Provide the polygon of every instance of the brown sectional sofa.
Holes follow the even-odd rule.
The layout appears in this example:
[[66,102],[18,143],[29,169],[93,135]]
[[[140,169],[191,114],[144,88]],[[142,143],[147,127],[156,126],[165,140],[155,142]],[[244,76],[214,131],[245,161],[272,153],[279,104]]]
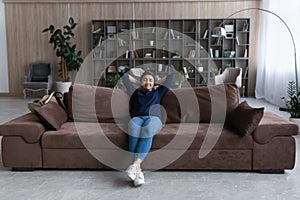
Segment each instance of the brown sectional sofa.
[[[151,151],[143,164],[145,169],[176,169],[199,170],[244,170],[282,173],[286,169],[293,169],[295,162],[295,140],[293,136],[298,134],[298,126],[270,112],[264,112],[263,117],[254,131],[250,134],[243,136],[235,129],[222,122],[239,106],[238,90],[235,85],[221,85],[207,87],[174,89],[165,96],[162,103],[164,120],[164,125],[161,131],[155,135]],[[57,168],[86,169],[125,169],[129,163],[129,158],[127,150],[127,143],[126,124],[128,120],[128,103],[129,97],[122,90],[76,84],[70,88],[70,92],[66,95],[67,112],[69,120],[61,125],[58,130],[48,130],[35,113],[29,113],[0,125],[0,135],[2,135],[2,158],[4,167],[15,169]],[[204,151],[204,156],[199,156],[200,149]]]

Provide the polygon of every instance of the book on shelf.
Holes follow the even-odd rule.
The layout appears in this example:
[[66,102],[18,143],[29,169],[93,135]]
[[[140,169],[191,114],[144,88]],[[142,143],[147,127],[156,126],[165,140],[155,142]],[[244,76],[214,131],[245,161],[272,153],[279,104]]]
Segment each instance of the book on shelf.
[[97,46],[101,46],[102,44],[102,36],[100,36]]
[[247,58],[248,56],[248,50],[249,49],[245,48],[244,53],[244,57]]
[[131,53],[131,57],[132,59],[139,58],[139,56],[136,50],[132,50]]
[[243,31],[245,32],[248,31],[249,27],[249,24],[247,23],[246,22],[243,26],[242,32]]
[[93,50],[93,58],[95,58],[99,57],[99,53],[96,49],[95,47]]
[[191,28],[190,32],[195,32],[195,28],[196,28],[194,23]]
[[186,78],[188,79],[189,77],[187,70],[187,68],[185,67],[183,67],[183,71]]
[[175,39],[175,37],[173,29],[170,29],[170,37],[171,39]]
[[222,45],[222,38],[216,38],[215,41],[215,45]]
[[207,38],[208,30],[209,29],[206,29],[203,35],[203,39],[206,39]]
[[132,39],[139,39],[139,32],[135,31],[132,31],[131,34],[132,35]]
[[214,49],[210,48],[210,55],[212,59],[213,57],[213,50]]
[[155,58],[156,56],[156,50],[153,50],[152,53],[152,58]]
[[193,49],[189,51],[188,59],[189,58],[194,58],[195,56],[195,50]]
[[203,79],[200,84],[203,85],[207,85],[207,83],[206,79]]
[[102,27],[99,28],[93,31],[94,34],[98,33],[102,31]]
[[118,44],[121,48],[123,46],[127,46],[130,44],[128,42],[120,38],[118,38]]
[[138,52],[135,50],[134,51],[135,58],[139,58]]
[[104,50],[100,49],[99,54],[99,58],[103,58],[103,51]]
[[243,78],[246,79],[248,75],[248,72],[249,68],[250,67],[246,66]]
[[239,39],[237,35],[236,37],[236,41],[237,45],[240,45]]
[[[164,71],[165,73],[168,72],[169,67],[168,66],[164,66]],[[174,67],[171,63],[170,68],[170,69],[174,69]]]
[[168,33],[167,30],[164,34],[163,39],[168,39]]

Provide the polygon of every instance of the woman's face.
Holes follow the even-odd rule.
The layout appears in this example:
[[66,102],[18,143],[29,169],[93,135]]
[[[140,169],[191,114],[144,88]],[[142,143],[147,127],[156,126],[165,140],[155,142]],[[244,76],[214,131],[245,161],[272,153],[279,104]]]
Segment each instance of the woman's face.
[[153,76],[152,76],[148,74],[144,76],[143,76],[141,81],[141,85],[143,89],[152,90],[154,86],[154,80]]

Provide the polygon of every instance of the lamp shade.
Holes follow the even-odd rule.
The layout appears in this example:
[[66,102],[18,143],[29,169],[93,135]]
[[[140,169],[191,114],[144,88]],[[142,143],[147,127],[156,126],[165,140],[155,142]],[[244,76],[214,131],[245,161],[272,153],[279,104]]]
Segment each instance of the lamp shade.
[[226,30],[222,27],[215,27],[213,30],[212,37],[219,38],[227,36],[226,35]]

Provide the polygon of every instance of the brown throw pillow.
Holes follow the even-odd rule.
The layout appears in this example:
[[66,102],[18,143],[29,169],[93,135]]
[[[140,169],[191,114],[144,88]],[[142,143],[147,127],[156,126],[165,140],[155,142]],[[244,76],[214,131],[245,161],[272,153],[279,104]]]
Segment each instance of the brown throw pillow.
[[50,102],[40,107],[34,108],[35,111],[38,116],[45,127],[52,130],[56,130],[60,129],[61,125],[66,122],[68,118],[67,114],[63,108],[56,103],[54,102]]
[[246,101],[240,103],[235,109],[228,117],[226,121],[226,124],[238,131],[238,133],[242,135],[242,136],[246,136],[250,134],[255,130],[263,116],[264,109],[263,107],[259,108],[254,108],[248,105]]

